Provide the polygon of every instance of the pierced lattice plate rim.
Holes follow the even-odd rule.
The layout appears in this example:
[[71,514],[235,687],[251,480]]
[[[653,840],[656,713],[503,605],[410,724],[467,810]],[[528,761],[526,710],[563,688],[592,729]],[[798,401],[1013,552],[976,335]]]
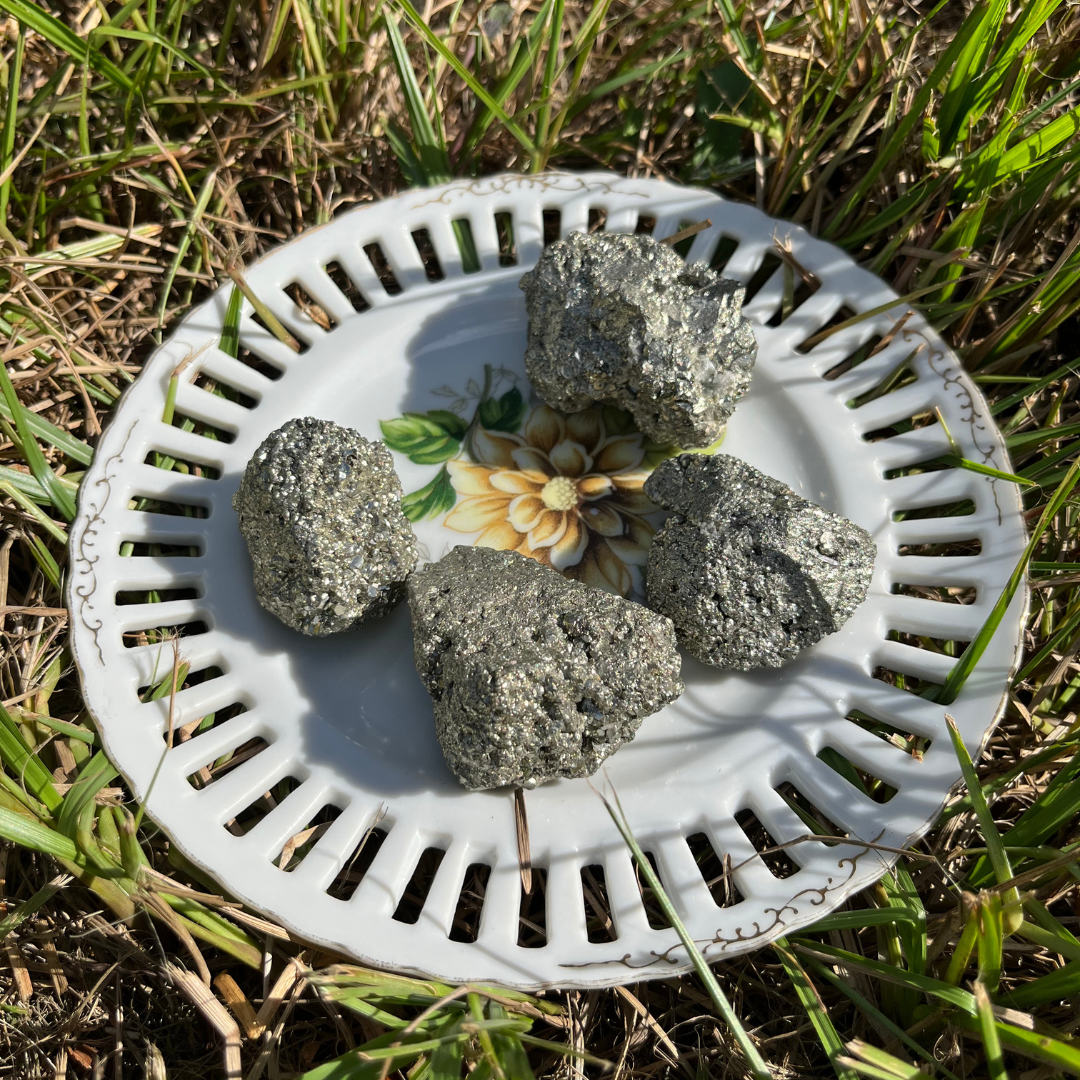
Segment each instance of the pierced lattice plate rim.
[[[488,412],[492,432],[528,442],[528,393],[521,366],[526,319],[516,279],[536,260],[545,238],[590,226],[668,234],[708,217],[714,224],[691,241],[687,259],[723,262],[724,274],[750,283],[760,353],[752,390],[735,415],[723,447],[871,530],[880,551],[870,595],[845,628],[778,672],[723,676],[687,660],[684,698],[645,722],[636,741],[610,760],[604,772],[692,934],[715,960],[750,950],[811,923],[872,881],[932,823],[959,775],[940,707],[891,683],[939,684],[954,660],[919,643],[970,641],[1014,567],[1025,541],[1020,501],[1013,486],[962,470],[910,471],[951,451],[944,424],[968,457],[1008,470],[1008,456],[979,391],[928,324],[838,248],[709,192],[595,172],[457,182],[360,207],[276,250],[249,270],[249,284],[306,347],[296,356],[268,334],[245,304],[239,360],[219,349],[227,288],[188,315],[123,397],[81,488],[69,581],[73,651],[107,751],[141,799],[165,751],[169,699],[141,700],[173,668],[172,646],[141,643],[152,628],[182,627],[179,649],[189,676],[173,707],[174,745],[166,754],[147,809],[183,852],[236,895],[311,940],[375,965],[455,980],[495,980],[515,987],[599,986],[675,974],[689,966],[672,930],[652,925],[630,858],[588,781],[548,784],[527,795],[536,892],[522,897],[511,792],[465,793],[442,766],[427,699],[412,669],[406,612],[346,640],[302,640],[257,608],[230,499],[247,458],[268,432],[294,415],[321,415],[378,438],[381,422],[454,404],[438,394],[505,369],[504,393],[521,390],[520,426]],[[1026,596],[1019,596],[950,713],[974,752],[995,722],[1016,656]],[[786,850],[786,867],[754,846],[802,837],[812,820],[831,822],[851,843],[801,842]],[[478,536],[446,527],[445,510],[416,526],[430,557]],[[423,491],[438,467],[396,456],[406,491]],[[170,379],[179,371],[175,423],[161,421]],[[457,235],[470,232],[480,270],[463,265]],[[837,754],[868,783],[877,800],[836,771]],[[586,902],[607,908],[607,919],[587,918]]]

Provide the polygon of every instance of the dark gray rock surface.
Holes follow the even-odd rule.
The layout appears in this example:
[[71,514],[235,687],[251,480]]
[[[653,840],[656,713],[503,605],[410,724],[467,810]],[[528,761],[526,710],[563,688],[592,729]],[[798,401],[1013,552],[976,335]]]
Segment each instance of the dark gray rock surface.
[[484,789],[510,784],[532,786],[554,778],[591,776],[605,759],[634,737],[642,720],[682,694],[679,659],[672,622],[638,604],[567,579],[555,571],[513,552],[461,546],[414,574],[408,584],[417,671],[434,699],[436,731],[447,763],[467,788]]
[[405,581],[418,559],[415,536],[401,509],[402,489],[387,448],[335,423],[308,417],[290,421],[267,437],[249,461],[233,503],[253,564],[256,590],[260,604],[287,625],[308,635],[324,635],[353,629],[388,612],[405,596]]
[[710,446],[721,436],[730,415],[749,385],[758,347],[749,321],[741,315],[744,286],[721,277],[704,265],[687,265],[672,248],[646,235],[575,232],[545,249],[536,267],[521,277],[530,324],[525,364],[532,386],[547,404],[566,413],[576,412],[599,400],[629,410],[641,431],[658,443],[686,448]]
[[680,644],[704,663],[738,671],[783,665],[800,651],[840,628],[867,594],[877,549],[870,534],[850,521],[794,494],[789,487],[730,455],[685,454],[662,462],[643,487],[650,500],[674,512],[656,535],[650,550],[647,575],[647,604],[673,620]]

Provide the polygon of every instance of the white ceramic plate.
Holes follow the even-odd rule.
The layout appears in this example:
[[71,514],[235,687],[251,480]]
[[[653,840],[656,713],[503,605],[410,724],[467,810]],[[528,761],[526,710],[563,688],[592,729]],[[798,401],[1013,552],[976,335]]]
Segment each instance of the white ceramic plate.
[[[422,459],[452,455],[436,516],[416,525],[430,558],[479,536],[520,538],[507,523],[508,501],[477,502],[466,479],[475,477],[446,416],[401,423],[402,414],[456,409],[469,421],[491,372],[479,466],[504,471],[514,450],[576,440],[591,454],[591,471],[620,475],[649,465],[637,436],[577,418],[566,433],[531,404],[522,364],[527,319],[517,283],[550,236],[596,225],[631,232],[652,217],[657,237],[708,217],[713,226],[695,237],[688,258],[707,261],[735,246],[723,272],[748,282],[781,244],[821,287],[812,292],[790,271],[797,306],[781,320],[786,270],[775,270],[745,306],[761,343],[753,385],[731,422],[724,448],[872,531],[880,551],[870,595],[845,627],[782,669],[735,676],[684,661],[685,695],[647,721],[594,782],[610,784],[692,933],[715,959],[751,950],[817,919],[882,874],[893,856],[855,843],[802,842],[786,849],[786,868],[753,846],[796,839],[811,831],[788,801],[799,798],[853,839],[900,849],[929,827],[959,774],[940,707],[879,677],[881,669],[940,684],[954,660],[890,632],[966,643],[985,619],[1025,544],[1019,500],[1012,485],[953,468],[891,476],[950,451],[941,422],[896,435],[896,424],[936,408],[967,457],[1007,470],[1010,463],[981,396],[941,340],[916,313],[895,329],[907,309],[886,286],[838,249],[749,207],[666,183],[592,173],[500,176],[417,191],[356,209],[272,253],[248,271],[251,287],[307,347],[299,356],[272,338],[243,307],[240,363],[219,348],[230,289],[223,289],[187,317],[123,398],[84,482],[73,537],[70,589],[73,644],[88,701],[110,755],[142,799],[165,750],[169,697],[144,702],[145,687],[170,676],[172,646],[140,643],[139,631],[178,626],[190,685],[175,696],[175,744],[166,756],[147,808],[183,852],[234,893],[305,936],[371,964],[455,980],[496,980],[515,987],[598,986],[681,972],[688,964],[672,930],[651,927],[629,856],[589,781],[560,781],[527,793],[533,863],[545,890],[522,902],[511,791],[467,793],[444,766],[433,730],[431,704],[413,669],[407,609],[356,634],[315,641],[288,630],[259,608],[230,500],[248,458],[267,434],[290,418],[313,414],[379,437],[381,420]],[[1025,599],[1020,595],[951,711],[974,752],[996,718],[1016,651]],[[584,576],[630,586],[648,531],[616,500],[603,514],[612,543],[593,527]],[[475,892],[476,866],[487,879],[476,937],[454,924],[464,882]],[[442,467],[395,454],[406,493],[437,481]],[[587,918],[581,873],[611,906],[608,939]],[[467,221],[482,268],[466,274],[452,222]],[[835,752],[860,769],[875,795],[853,785],[819,756]],[[876,312],[805,348],[804,341],[854,312]],[[280,868],[282,849],[314,821],[320,827]],[[413,873],[439,864],[421,905],[401,898],[425,890]],[[173,372],[179,372],[174,423],[161,419]],[[979,540],[977,555],[936,554],[937,546]],[[911,585],[950,588],[951,602],[911,594]],[[890,732],[919,738],[920,755],[885,740]],[[167,469],[166,456],[189,463],[189,475]],[[863,362],[829,378],[850,357]]]

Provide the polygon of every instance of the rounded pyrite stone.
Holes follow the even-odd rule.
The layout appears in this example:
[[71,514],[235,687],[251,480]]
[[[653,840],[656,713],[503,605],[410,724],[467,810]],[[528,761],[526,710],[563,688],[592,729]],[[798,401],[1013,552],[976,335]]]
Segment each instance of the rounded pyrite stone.
[[405,596],[405,581],[418,560],[415,536],[401,508],[402,489],[386,447],[332,422],[309,417],[290,421],[269,435],[250,459],[233,502],[252,561],[259,604],[293,629],[315,636],[356,629],[365,622],[384,615]]
[[433,697],[436,729],[446,762],[466,787],[479,790],[515,783],[529,787],[559,777],[582,777],[592,775],[606,758],[634,737],[643,719],[682,694],[681,662],[670,620],[624,598],[567,579],[558,572],[514,552],[459,545],[437,563],[425,567],[412,576],[408,584],[417,672]]
[[789,487],[730,455],[684,454],[663,462],[643,485],[650,500],[674,512],[655,537],[648,557],[647,604],[673,620],[680,644],[701,661],[722,668],[742,670],[783,665],[800,651],[839,629],[864,599],[872,577],[876,547],[870,534],[845,518],[795,495]]
[[640,431],[656,442],[685,448],[708,447],[720,437],[737,403],[749,386],[757,348],[750,321],[741,315],[744,285],[722,278],[705,265],[687,265],[672,248],[646,235],[574,232],[545,249],[536,267],[520,278],[530,323],[525,367],[533,388],[548,405],[570,414],[600,400],[631,412]]

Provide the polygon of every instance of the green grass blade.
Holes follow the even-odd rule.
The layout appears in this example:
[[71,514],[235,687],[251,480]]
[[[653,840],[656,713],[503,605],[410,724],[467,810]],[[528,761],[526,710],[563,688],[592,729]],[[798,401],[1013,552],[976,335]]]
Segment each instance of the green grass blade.
[[27,27],[70,56],[79,64],[87,64],[96,71],[126,93],[134,93],[136,88],[132,80],[118,67],[104,56],[100,50],[92,48],[87,41],[78,37],[64,24],[30,0],[0,0],[0,8],[8,12],[23,26]]
[[42,823],[22,814],[0,807],[0,837],[34,851],[73,861],[77,860],[78,852],[73,841]]
[[873,1047],[858,1040],[853,1040],[846,1047],[852,1056],[842,1059],[843,1063],[849,1066],[861,1075],[873,1078],[873,1080],[917,1080],[925,1075],[919,1068],[883,1050]]
[[904,922],[914,925],[924,925],[925,918],[920,919],[915,913],[904,908],[889,908],[885,909],[863,909],[839,912],[825,917],[812,925],[807,932],[822,933],[834,930],[851,929],[861,929],[865,927]]
[[947,677],[937,696],[937,702],[948,706],[955,700],[990,642],[1015,595],[1023,582],[1028,564],[1046,530],[1064,505],[1080,476],[1080,464],[1074,463],[1052,497],[1033,531],[1029,542],[990,614]]
[[394,121],[388,121],[386,133],[387,140],[395,156],[409,186],[414,187],[426,186],[428,182],[424,168],[417,154],[404,129]]
[[216,81],[211,71],[171,42],[157,34],[137,30],[125,29],[115,26],[102,25],[91,31],[88,48],[93,49],[93,39],[97,37],[114,37],[153,43],[170,52],[189,66],[203,78],[212,81]]
[[[25,510],[29,514],[55,539],[62,545],[66,545],[68,538],[66,531],[44,513],[30,497],[9,481],[5,472],[4,478],[0,480],[0,490]],[[49,500],[51,502],[51,493]]]
[[989,5],[981,5],[976,12],[977,26],[962,50],[942,96],[936,119],[939,139],[939,156],[950,155],[962,130],[969,120],[971,107],[974,103],[977,81],[1008,8],[1007,0],[993,0]]
[[92,807],[97,793],[111,782],[118,774],[103,751],[98,751],[82,768],[76,781],[65,795],[57,820],[57,827],[68,836],[74,836],[80,818],[86,807]]
[[164,327],[169,296],[177,273],[195,236],[215,187],[218,172],[213,168],[207,175],[200,189],[192,215],[178,244],[176,253],[170,264],[160,289],[157,317],[159,330]]
[[967,918],[956,946],[954,950],[944,976],[944,981],[952,985],[959,985],[960,981],[968,967],[971,955],[974,949],[979,931],[976,913],[971,912]]
[[1056,369],[1048,375],[1037,379],[1033,377],[1029,380],[1025,379],[1026,385],[1023,389],[995,402],[990,409],[991,415],[997,416],[1008,411],[1021,403],[1028,397],[1037,393],[1053,383],[1078,371],[1077,361],[1073,360]]
[[949,1080],[959,1080],[959,1078],[942,1064],[927,1050],[846,981],[819,961],[807,957],[808,963],[816,972],[849,998],[857,1007],[890,1032],[893,1036],[910,1050],[933,1067]]
[[562,38],[564,15],[564,0],[555,0],[550,23],[547,55],[546,55],[542,82],[539,95],[541,103],[536,125],[536,141],[537,151],[532,158],[532,172],[542,171],[546,165],[549,152],[548,141],[552,96],[554,91],[559,49]]
[[[1076,755],[1049,783],[1000,840],[1009,847],[1034,847],[1047,841],[1065,824],[1073,819],[1080,811],[1080,755]],[[982,886],[988,882],[993,865],[983,857],[967,877],[972,886]]]
[[951,716],[946,715],[946,723],[971,801],[972,807],[978,821],[993,869],[999,885],[1009,881],[1013,876],[1009,858],[985,798],[972,761],[955,721]]
[[919,975],[880,961],[872,960],[855,953],[818,942],[795,941],[791,944],[796,952],[830,963],[838,963],[859,968],[885,981],[918,990],[933,995],[941,1000],[974,1016],[976,1009],[973,996],[968,992],[928,976]]
[[1052,952],[1060,954],[1072,960],[1080,961],[1080,946],[1075,939],[1070,940],[1027,921],[1025,921],[1016,933],[1022,937]]
[[530,156],[537,151],[534,143],[520,126],[512,119],[424,21],[409,0],[395,0],[396,5],[412,25],[486,107],[494,114]]
[[22,444],[22,450],[31,471],[42,487],[50,492],[53,505],[68,522],[74,519],[76,511],[74,498],[69,490],[59,482],[46,460],[33,431],[27,420],[28,410],[23,407],[19,401],[5,364],[0,361],[0,386],[8,411],[12,415]]
[[229,266],[227,272],[236,286],[252,305],[255,311],[271,333],[281,342],[293,351],[298,353],[302,350],[299,343],[295,338],[258,296],[247,282],[240,270],[235,267]]
[[1080,993],[1080,961],[1072,961],[1059,969],[1024,984],[1003,995],[1000,1000],[1003,1005],[1023,1010],[1030,1010],[1049,1003],[1077,997]]
[[1005,152],[998,160],[993,182],[999,183],[1033,167],[1058,146],[1075,136],[1080,129],[1080,110],[1074,109],[1050,122]]
[[[1004,934],[1001,898],[994,892],[985,892],[980,895],[976,920],[978,931],[978,946],[979,982],[984,985],[989,993],[996,994],[999,989],[1003,955],[1003,942]],[[1017,910],[1020,920],[1022,922],[1022,911]]]
[[997,52],[992,65],[977,87],[968,112],[974,118],[980,117],[998,95],[1012,68],[1014,60],[1024,52],[1031,39],[1061,5],[1064,0],[1033,0],[1020,6],[1017,18]]
[[816,988],[791,950],[785,938],[779,938],[772,946],[778,955],[799,1000],[807,1014],[823,1048],[840,1080],[854,1080],[856,1074],[851,1069],[839,1063],[844,1045]]
[[219,346],[222,352],[229,356],[236,358],[239,352],[239,325],[242,312],[243,294],[241,290],[234,285],[230,294]]
[[31,795],[50,810],[55,811],[64,801],[53,785],[51,774],[25,741],[17,726],[5,708],[0,704],[0,761],[14,776],[20,785],[24,786]]
[[886,166],[895,159],[916,124],[921,122],[932,95],[951,69],[972,36],[978,32],[981,22],[978,12],[973,12],[965,21],[925,81],[916,93],[907,111],[884,146],[878,151],[874,161],[865,171],[846,198],[825,231],[827,238],[834,236],[853,209],[859,206]]
[[[1080,1047],[1075,1043],[1070,1043],[1002,1021],[994,1021],[994,1037],[997,1041],[999,1054],[1001,1044],[1006,1044],[1013,1051],[1064,1070],[1073,1075],[1080,1075]],[[982,1024],[963,1017],[957,1017],[953,1021],[957,1026],[983,1037]],[[984,1045],[989,1060],[989,1043],[983,1038]],[[1003,1072],[999,1075],[1004,1078],[1007,1073]]]
[[881,879],[881,885],[889,904],[889,911],[904,911],[908,918],[896,920],[896,929],[909,970],[921,974],[925,974],[927,954],[927,938],[926,913],[916,885],[902,859]]
[[[553,0],[545,0],[534,17],[523,40],[518,42],[508,73],[498,84],[492,96],[504,108],[511,95],[515,92],[527,73],[534,68],[536,59],[544,39],[544,32],[552,12]],[[472,122],[459,160],[468,159],[479,144],[495,118],[491,111],[483,108]],[[540,145],[539,134],[535,142]]]
[[59,591],[63,589],[63,576],[59,566],[42,539],[31,531],[25,535],[24,539],[29,545],[33,557],[48,580]]
[[683,924],[674,906],[666,894],[651,864],[640,848],[627,823],[617,798],[614,806],[601,796],[607,810],[628,847],[641,874],[687,951],[688,956],[722,1019],[727,1025],[740,1048],[756,1080],[769,1080],[773,1075],[743,1027],[705,958]]
[[0,942],[19,927],[27,918],[38,910],[46,903],[70,881],[70,877],[63,876],[49,882],[36,891],[30,898],[20,904],[0,921]]
[[404,42],[392,13],[388,9],[383,18],[394,64],[403,92],[413,134],[414,150],[427,184],[443,183],[450,180],[451,174],[445,143],[438,138],[430,117]]
[[[0,173],[6,172],[13,159],[16,131],[18,124],[18,106],[22,75],[22,69],[25,47],[26,27],[20,24],[13,54],[9,62],[7,95],[4,114],[3,129],[0,133]],[[7,225],[7,210],[11,191],[12,177],[8,176],[0,186],[0,223]]]

